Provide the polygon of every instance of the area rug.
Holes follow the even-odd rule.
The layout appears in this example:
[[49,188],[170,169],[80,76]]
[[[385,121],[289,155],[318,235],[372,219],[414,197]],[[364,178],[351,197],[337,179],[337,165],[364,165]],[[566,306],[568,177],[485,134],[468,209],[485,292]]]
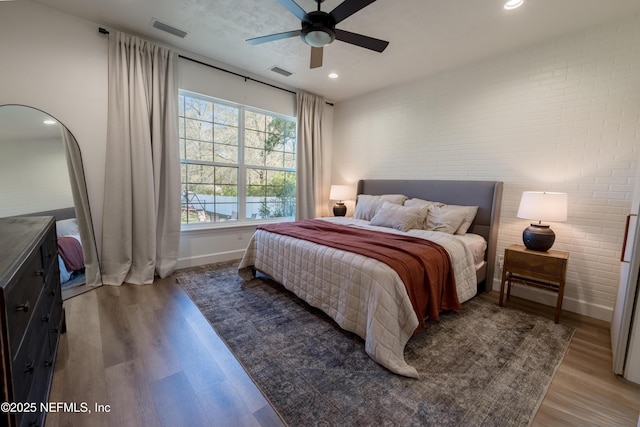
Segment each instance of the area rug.
[[510,308],[502,308],[482,297],[477,297],[463,304],[463,310],[443,314],[440,320],[428,322],[427,327],[412,338],[405,349],[405,359],[421,373],[418,380],[395,375],[376,363],[366,355],[362,338],[341,329],[324,313],[308,305],[264,275],[246,283],[237,274],[237,261],[179,271],[175,277],[289,426],[527,426],[531,422],[566,351],[574,331],[569,327]]

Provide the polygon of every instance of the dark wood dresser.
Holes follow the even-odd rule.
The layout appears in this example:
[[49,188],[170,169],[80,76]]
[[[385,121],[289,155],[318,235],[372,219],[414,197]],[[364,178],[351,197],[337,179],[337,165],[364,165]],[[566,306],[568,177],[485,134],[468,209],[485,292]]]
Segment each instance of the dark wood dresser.
[[41,412],[40,403],[48,401],[59,337],[65,326],[58,266],[55,221],[53,217],[12,217],[0,219],[0,316],[1,320],[0,343],[2,384],[1,399],[3,406],[0,416],[0,425],[19,426],[43,426],[46,412]]

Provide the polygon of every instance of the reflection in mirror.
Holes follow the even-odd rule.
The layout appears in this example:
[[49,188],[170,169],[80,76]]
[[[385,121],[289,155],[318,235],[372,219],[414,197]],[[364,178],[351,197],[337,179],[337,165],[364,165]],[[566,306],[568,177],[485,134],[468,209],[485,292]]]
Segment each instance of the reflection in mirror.
[[57,217],[58,245],[67,245],[77,253],[82,252],[82,257],[59,257],[60,275],[64,299],[101,284],[97,251],[91,218],[80,150],[76,140],[68,129],[51,116],[34,108],[18,105],[1,105],[0,110],[0,217],[27,215],[49,215]]

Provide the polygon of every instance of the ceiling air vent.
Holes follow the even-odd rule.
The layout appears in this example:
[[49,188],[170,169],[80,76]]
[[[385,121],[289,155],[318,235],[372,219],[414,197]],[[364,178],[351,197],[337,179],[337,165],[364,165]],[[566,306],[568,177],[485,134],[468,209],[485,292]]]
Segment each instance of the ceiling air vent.
[[283,76],[287,77],[293,74],[293,73],[283,69],[277,66],[273,66],[270,70]]
[[154,18],[152,21],[152,25],[153,27],[171,34],[178,37],[183,38],[189,33],[164,23]]

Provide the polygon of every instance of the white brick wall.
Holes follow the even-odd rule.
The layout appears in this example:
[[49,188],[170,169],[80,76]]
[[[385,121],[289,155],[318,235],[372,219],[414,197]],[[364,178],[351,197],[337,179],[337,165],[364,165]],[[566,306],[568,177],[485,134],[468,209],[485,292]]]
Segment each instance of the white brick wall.
[[[569,196],[569,217],[566,223],[552,224],[558,238],[553,248],[571,251],[564,308],[609,321],[618,283],[619,258],[625,221],[637,172],[640,147],[640,18],[634,18],[521,49],[512,53],[339,103],[335,107],[332,182],[353,182],[361,178],[434,179],[480,179],[501,180],[505,182],[498,253],[508,245],[521,242],[521,233],[529,222],[515,217],[521,193],[525,190],[565,191]],[[553,305],[555,297],[535,292],[530,297]]]

